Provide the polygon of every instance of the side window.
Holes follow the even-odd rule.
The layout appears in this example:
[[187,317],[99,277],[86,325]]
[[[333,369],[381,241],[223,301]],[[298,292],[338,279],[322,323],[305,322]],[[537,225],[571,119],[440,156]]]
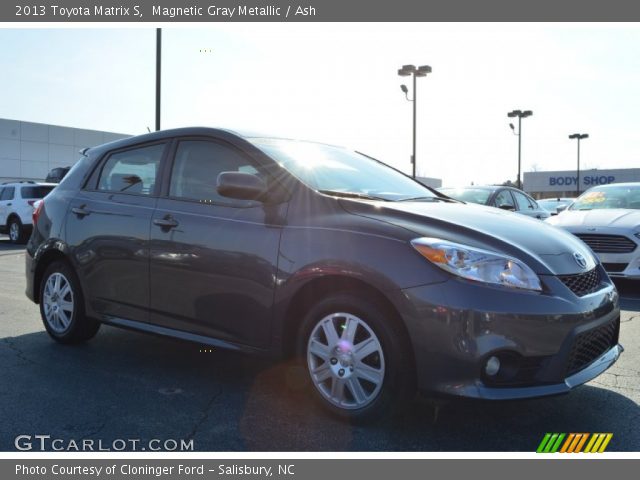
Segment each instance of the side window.
[[2,191],[1,195],[0,200],[12,200],[14,199],[15,187],[5,187]]
[[230,147],[209,141],[195,140],[188,140],[179,142],[172,170],[169,192],[170,197],[193,200],[208,204],[214,203],[229,205],[250,205],[254,202],[230,199],[219,195],[216,188],[218,175],[222,172],[243,172],[255,175],[261,175],[247,158],[238,151]]
[[142,195],[149,195],[153,194],[162,156],[165,147],[164,143],[130,150],[112,154],[105,162],[99,177],[97,189],[101,191],[131,193]]
[[525,211],[533,208],[528,199],[525,195],[520,192],[514,191],[513,194],[516,200],[517,204],[517,209],[520,210],[525,210]]
[[508,205],[514,208],[516,208],[515,207],[512,196],[508,190],[502,189],[497,195],[494,202],[496,207],[499,207],[503,205]]

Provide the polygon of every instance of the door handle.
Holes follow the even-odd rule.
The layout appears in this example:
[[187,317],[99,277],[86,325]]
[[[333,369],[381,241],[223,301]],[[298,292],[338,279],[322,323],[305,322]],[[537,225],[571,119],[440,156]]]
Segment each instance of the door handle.
[[166,215],[165,217],[158,219],[154,219],[153,222],[155,225],[159,226],[164,229],[168,229],[177,227],[180,223],[174,219],[171,215]]
[[11,206],[12,204],[13,203],[8,203],[7,206]]
[[79,207],[73,207],[71,212],[75,214],[79,217],[83,217],[90,214],[91,212],[90,210],[84,209],[85,205],[83,205]]

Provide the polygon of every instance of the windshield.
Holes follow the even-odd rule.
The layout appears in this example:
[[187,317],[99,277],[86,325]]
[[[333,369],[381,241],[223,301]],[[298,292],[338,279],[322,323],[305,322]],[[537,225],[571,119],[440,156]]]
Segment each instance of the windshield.
[[458,189],[452,188],[445,188],[443,189],[439,189],[440,192],[452,198],[466,202],[481,204],[486,204],[492,192],[490,189],[472,188],[462,188]]
[[311,188],[329,194],[347,194],[355,198],[366,198],[393,201],[411,199],[429,200],[439,198],[426,187],[384,164],[361,154],[339,147],[309,142],[263,138],[250,138],[248,140],[278,162],[287,170]]
[[640,209],[640,183],[635,185],[614,185],[598,187],[593,188],[584,193],[571,205],[570,210],[614,209]]

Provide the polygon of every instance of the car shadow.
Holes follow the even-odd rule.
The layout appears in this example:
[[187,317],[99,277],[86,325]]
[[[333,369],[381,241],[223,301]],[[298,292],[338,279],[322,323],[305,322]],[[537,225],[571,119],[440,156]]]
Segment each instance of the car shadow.
[[619,393],[592,385],[584,386],[566,396],[524,401],[495,403],[478,401],[417,399],[404,408],[402,414],[367,425],[355,425],[327,414],[312,398],[303,371],[293,362],[281,362],[219,350],[179,341],[103,327],[95,339],[81,346],[58,345],[44,331],[0,339],[1,384],[0,405],[4,419],[0,426],[0,451],[15,451],[15,436],[36,432],[65,440],[100,439],[106,444],[116,439],[140,439],[143,444],[150,439],[193,439],[197,451],[534,451],[545,432],[610,432],[614,434],[608,450],[640,451],[640,434],[636,427],[640,414],[637,403]]
[[9,241],[9,237],[5,235],[0,235],[0,255],[5,253],[18,252],[25,250],[25,245],[18,245],[14,244]]
[[636,280],[620,279],[614,279],[614,283],[620,295],[620,304],[622,309],[636,312],[640,311],[640,281]]

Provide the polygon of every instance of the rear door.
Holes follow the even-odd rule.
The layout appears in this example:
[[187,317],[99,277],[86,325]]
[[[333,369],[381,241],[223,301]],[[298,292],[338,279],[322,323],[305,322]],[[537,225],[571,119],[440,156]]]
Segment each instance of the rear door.
[[86,184],[71,203],[66,222],[66,236],[76,268],[84,288],[87,306],[91,312],[101,317],[114,317],[148,322],[149,290],[149,233],[151,217],[157,201],[156,191],[161,164],[167,143],[159,142],[113,151],[104,156]]
[[5,186],[0,194],[0,226],[6,226],[9,212],[10,212],[14,201],[15,187],[11,186]]
[[152,221],[150,274],[151,296],[151,322],[166,327],[219,338],[231,342],[260,347],[266,346],[269,341],[279,242],[287,204],[268,205],[252,200],[236,200],[220,196],[216,190],[218,174],[227,171],[239,171],[261,176],[268,184],[272,181],[259,165],[245,153],[230,143],[204,138],[185,138],[176,143],[173,163]]

